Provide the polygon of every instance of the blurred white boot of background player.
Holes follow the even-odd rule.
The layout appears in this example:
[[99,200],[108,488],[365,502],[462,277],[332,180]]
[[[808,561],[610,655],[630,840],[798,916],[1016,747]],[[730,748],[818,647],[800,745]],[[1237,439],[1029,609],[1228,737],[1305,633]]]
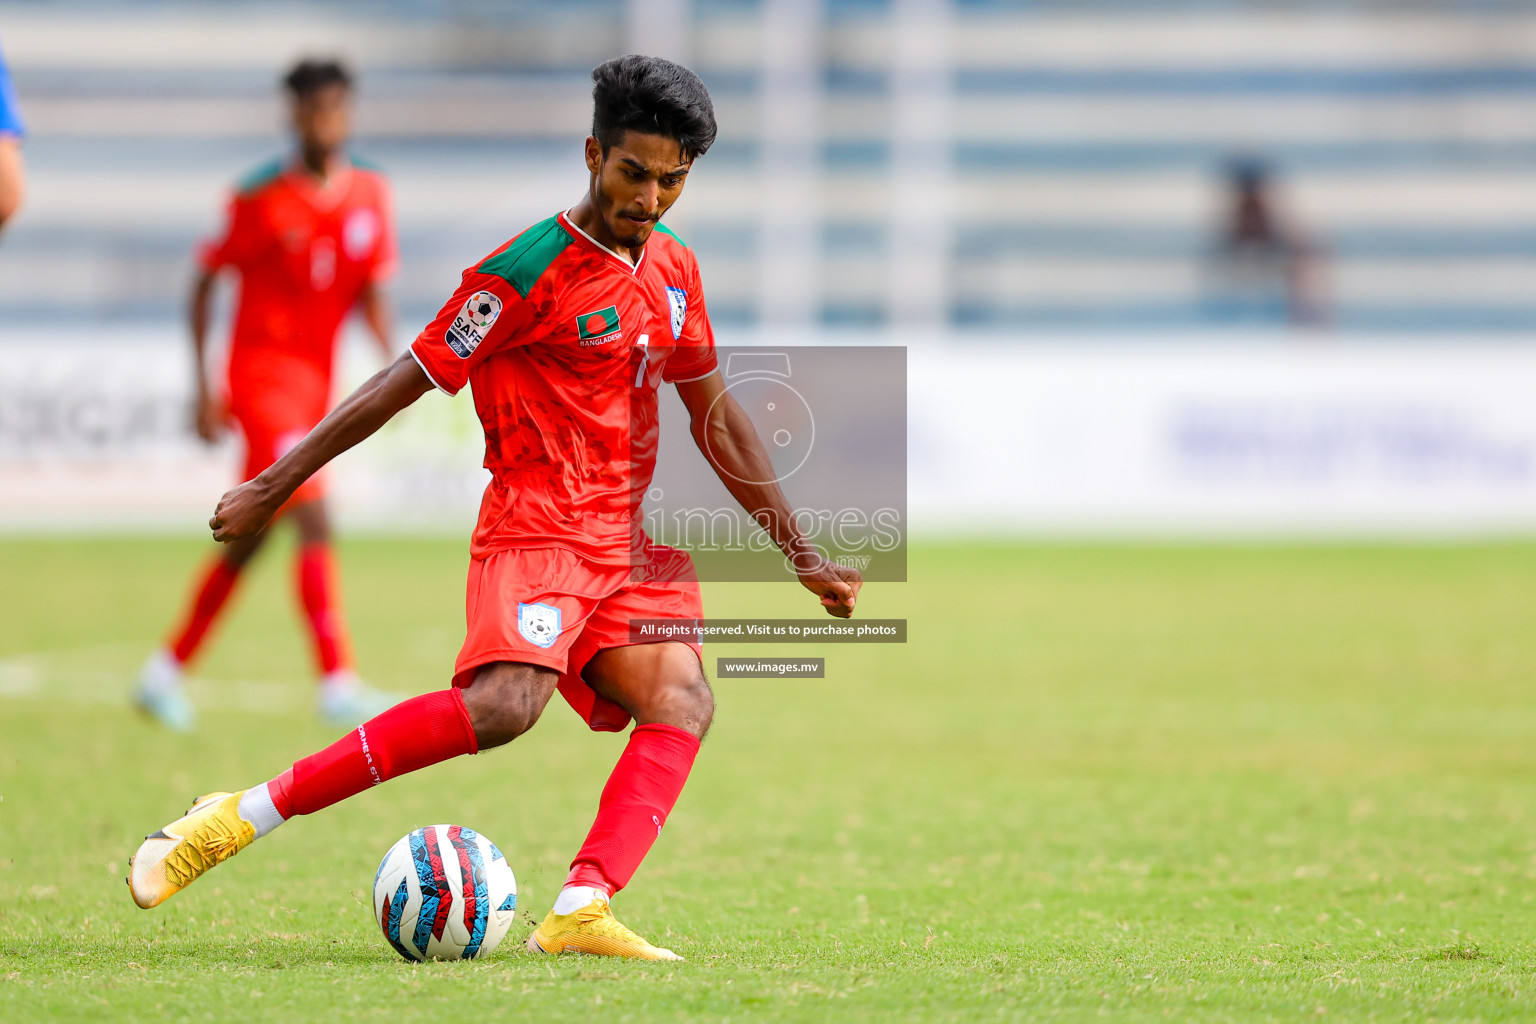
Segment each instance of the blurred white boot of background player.
[[320,715],[328,724],[338,727],[350,727],[355,726],[379,714],[405,699],[405,695],[378,690],[368,686],[350,669],[340,669],[323,675],[317,693],[317,708]]
[[140,671],[134,693],[134,704],[139,710],[173,731],[183,733],[192,731],[196,723],[195,709],[185,694],[182,666],[168,650],[162,648],[152,654]]
[[[134,706],[170,730],[181,733],[191,732],[196,727],[196,710],[185,694],[183,668],[169,651],[162,649],[152,654],[140,671],[133,695]],[[354,726],[388,709],[405,696],[368,687],[350,668],[327,673],[320,682],[316,696],[317,712],[327,724],[338,727]]]

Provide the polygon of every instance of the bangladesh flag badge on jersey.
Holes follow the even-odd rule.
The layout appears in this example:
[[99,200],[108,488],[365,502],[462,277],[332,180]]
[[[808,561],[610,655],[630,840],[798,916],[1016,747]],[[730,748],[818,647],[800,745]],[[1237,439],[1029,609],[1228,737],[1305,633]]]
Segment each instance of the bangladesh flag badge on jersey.
[[611,305],[606,308],[581,314],[576,317],[579,341],[582,346],[594,346],[606,344],[617,339],[620,335],[619,317],[616,305]]

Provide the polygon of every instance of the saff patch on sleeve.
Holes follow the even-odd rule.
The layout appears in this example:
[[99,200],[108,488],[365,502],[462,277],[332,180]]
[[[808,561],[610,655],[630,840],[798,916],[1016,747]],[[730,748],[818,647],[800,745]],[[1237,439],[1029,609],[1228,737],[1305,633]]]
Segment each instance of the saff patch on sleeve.
[[670,307],[672,332],[675,340],[679,341],[685,321],[687,308],[687,295],[685,290],[667,285],[666,290]]
[[483,341],[498,318],[503,308],[502,300],[493,293],[481,290],[472,294],[445,333],[445,343],[462,359],[467,359]]
[[598,346],[617,340],[621,333],[618,311],[615,304],[605,308],[581,314],[576,317],[579,343],[583,346]]

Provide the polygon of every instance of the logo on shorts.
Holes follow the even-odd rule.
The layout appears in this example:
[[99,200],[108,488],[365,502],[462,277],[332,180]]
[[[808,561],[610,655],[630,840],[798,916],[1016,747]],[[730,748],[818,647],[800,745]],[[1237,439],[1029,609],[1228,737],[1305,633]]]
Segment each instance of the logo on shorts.
[[619,315],[615,304],[606,308],[582,314],[576,317],[579,343],[585,347],[601,345],[614,341],[620,336]]
[[560,609],[543,603],[526,604],[519,602],[518,607],[518,629],[523,638],[533,644],[542,648],[550,648],[562,632]]
[[499,297],[488,291],[478,291],[469,297],[461,311],[445,332],[445,342],[462,359],[468,358],[485,338],[501,313],[503,304]]

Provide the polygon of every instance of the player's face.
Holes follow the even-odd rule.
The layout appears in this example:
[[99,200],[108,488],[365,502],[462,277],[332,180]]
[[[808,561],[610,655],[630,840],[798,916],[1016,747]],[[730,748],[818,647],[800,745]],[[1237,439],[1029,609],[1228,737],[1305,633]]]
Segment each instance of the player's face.
[[292,104],[293,123],[301,145],[307,153],[329,154],[343,148],[349,136],[351,125],[351,91],[342,84],[327,85],[295,99]]
[[588,137],[586,149],[587,164],[592,174],[592,199],[605,226],[620,246],[633,249],[643,246],[657,223],[681,194],[692,161],[683,160],[678,141],[662,136],[628,132],[604,154],[596,139]]

